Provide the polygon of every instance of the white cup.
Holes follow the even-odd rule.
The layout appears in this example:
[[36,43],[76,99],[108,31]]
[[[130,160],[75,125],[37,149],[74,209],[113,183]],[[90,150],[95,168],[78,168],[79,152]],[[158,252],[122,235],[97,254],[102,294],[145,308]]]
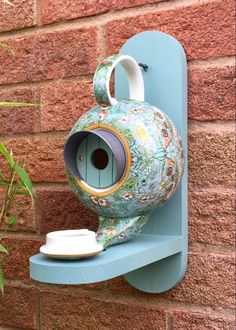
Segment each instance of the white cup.
[[67,230],[51,232],[46,235],[46,244],[40,248],[40,252],[49,256],[62,257],[71,257],[75,256],[92,255],[97,253],[103,250],[102,245],[96,241],[96,233],[87,229],[80,229],[78,230]]

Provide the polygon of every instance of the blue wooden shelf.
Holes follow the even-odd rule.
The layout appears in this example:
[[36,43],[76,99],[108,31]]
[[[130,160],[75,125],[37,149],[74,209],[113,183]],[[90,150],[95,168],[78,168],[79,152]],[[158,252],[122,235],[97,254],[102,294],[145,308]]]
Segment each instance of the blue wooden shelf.
[[38,254],[30,258],[30,275],[32,279],[42,282],[57,284],[81,284],[98,282],[110,279],[127,273],[140,268],[157,261],[175,254],[181,252],[182,248],[182,240],[180,236],[165,236],[145,234],[141,234],[132,240],[123,244],[109,247],[107,250],[92,258],[69,261],[52,259],[40,254]]

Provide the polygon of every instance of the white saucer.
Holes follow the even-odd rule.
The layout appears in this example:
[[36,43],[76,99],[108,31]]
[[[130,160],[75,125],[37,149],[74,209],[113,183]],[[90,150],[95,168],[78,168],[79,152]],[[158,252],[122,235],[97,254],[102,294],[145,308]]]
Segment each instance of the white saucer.
[[76,230],[64,230],[51,232],[46,235],[46,244],[40,248],[40,252],[47,256],[52,258],[63,259],[74,259],[85,258],[93,256],[103,251],[103,245],[96,241],[96,233],[87,229],[80,229]]
[[97,243],[97,248],[92,250],[82,251],[81,250],[79,251],[74,250],[70,252],[61,251],[54,249],[51,248],[51,249],[45,245],[40,248],[40,252],[46,256],[57,259],[76,259],[85,258],[89,257],[94,256],[103,251],[103,249],[102,245],[98,244]]

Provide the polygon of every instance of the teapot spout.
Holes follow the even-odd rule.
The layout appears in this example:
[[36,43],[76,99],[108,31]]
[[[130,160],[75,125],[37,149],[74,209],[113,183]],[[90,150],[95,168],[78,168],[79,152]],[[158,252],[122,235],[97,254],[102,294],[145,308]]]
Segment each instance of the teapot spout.
[[147,221],[149,217],[149,213],[140,216],[119,218],[99,216],[99,227],[96,233],[96,237],[98,242],[102,244],[104,248],[109,247],[107,246],[118,244],[127,241],[132,238],[141,231],[141,229]]

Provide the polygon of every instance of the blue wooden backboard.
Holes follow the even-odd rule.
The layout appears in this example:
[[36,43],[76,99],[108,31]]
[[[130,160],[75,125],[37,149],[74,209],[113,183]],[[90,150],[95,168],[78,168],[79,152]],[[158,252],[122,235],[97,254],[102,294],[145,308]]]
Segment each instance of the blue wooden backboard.
[[[187,263],[187,250],[188,232],[187,225],[188,207],[187,184],[187,66],[185,53],[180,43],[174,38],[164,33],[151,31],[141,33],[128,40],[121,49],[120,53],[130,55],[135,58],[138,63],[148,64],[148,70],[143,72],[145,87],[145,100],[151,104],[156,106],[166,113],[172,120],[176,126],[181,137],[182,137],[185,153],[185,169],[181,185],[173,198],[163,207],[153,212],[150,219],[146,225],[142,232],[151,234],[162,235],[180,235],[182,238],[182,252],[135,271],[131,272],[125,276],[129,283],[141,290],[149,292],[162,292],[176,285],[182,278],[185,272]],[[128,87],[124,71],[122,67],[116,70],[115,81],[115,94],[118,99],[124,99],[128,98]]]

